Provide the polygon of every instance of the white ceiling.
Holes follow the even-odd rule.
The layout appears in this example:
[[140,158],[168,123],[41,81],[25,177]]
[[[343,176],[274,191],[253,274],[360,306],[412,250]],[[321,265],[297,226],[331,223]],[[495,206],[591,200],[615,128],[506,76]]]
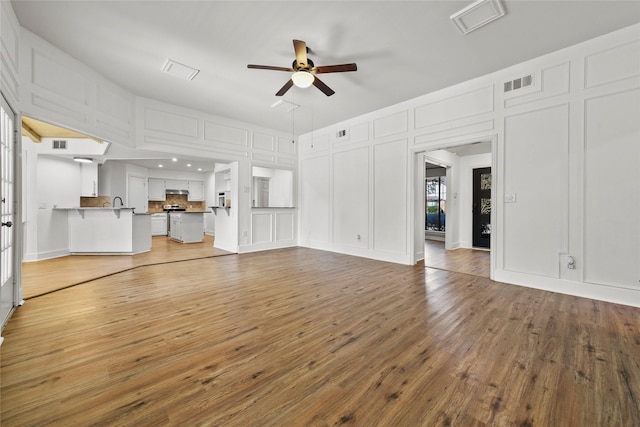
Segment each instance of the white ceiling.
[[[467,35],[462,35],[448,17],[473,1],[47,1],[17,1],[12,3],[20,24],[135,94],[298,135],[316,129],[498,70],[608,32],[640,22],[640,1],[503,1],[507,15]],[[293,38],[306,41],[315,65],[330,65],[356,61],[359,71],[350,73],[324,74],[322,80],[337,92],[329,98],[313,87],[306,89],[292,88],[283,98],[302,106],[293,113],[269,107],[277,100],[274,94],[290,77],[284,72],[247,69],[248,63],[289,67],[294,59]],[[160,69],[168,57],[201,70],[192,82],[161,73]]]

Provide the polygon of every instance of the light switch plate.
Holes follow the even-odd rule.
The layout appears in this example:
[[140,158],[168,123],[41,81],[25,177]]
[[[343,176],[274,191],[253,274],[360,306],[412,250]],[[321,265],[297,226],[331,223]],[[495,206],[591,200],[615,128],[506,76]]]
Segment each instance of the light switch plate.
[[517,199],[516,193],[505,193],[504,196],[504,203],[516,203]]

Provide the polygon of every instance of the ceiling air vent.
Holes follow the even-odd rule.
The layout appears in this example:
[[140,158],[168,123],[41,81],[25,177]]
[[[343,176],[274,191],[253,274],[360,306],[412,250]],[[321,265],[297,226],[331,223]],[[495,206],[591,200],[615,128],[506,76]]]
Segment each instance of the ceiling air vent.
[[53,140],[53,149],[59,150],[60,149],[67,149],[67,141],[65,140]]
[[504,93],[510,92],[527,87],[533,86],[533,76],[534,75],[530,74],[504,83]]

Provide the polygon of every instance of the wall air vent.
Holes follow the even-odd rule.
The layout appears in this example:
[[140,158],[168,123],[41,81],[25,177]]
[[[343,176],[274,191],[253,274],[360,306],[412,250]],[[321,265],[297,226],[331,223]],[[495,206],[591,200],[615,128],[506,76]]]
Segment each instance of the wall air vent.
[[533,74],[530,74],[504,83],[504,87],[503,92],[505,93],[532,86],[533,84]]
[[67,149],[67,141],[65,140],[53,140],[53,143],[52,148],[58,150],[63,149]]

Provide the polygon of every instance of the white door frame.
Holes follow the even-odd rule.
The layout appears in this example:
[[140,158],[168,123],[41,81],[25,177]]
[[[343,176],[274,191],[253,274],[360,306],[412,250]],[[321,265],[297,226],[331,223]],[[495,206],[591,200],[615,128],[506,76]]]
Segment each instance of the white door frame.
[[410,261],[413,266],[420,260],[424,258],[424,212],[425,208],[424,191],[425,170],[424,165],[427,152],[466,145],[479,141],[492,141],[492,184],[491,197],[492,201],[491,220],[492,226],[490,260],[490,278],[493,280],[499,246],[500,227],[497,221],[498,194],[498,188],[500,184],[502,171],[498,162],[498,136],[496,132],[454,142],[450,141],[438,141],[427,147],[413,148],[410,153],[411,158],[410,165],[414,171],[409,175],[413,177],[410,187],[413,195],[410,203],[411,227],[409,239],[410,243],[408,247],[412,248]]
[[[12,175],[10,178],[12,185],[10,197],[3,193],[2,198],[9,198],[11,214],[10,221],[13,223],[11,227],[2,227],[2,233],[10,232],[9,242],[11,250],[11,273],[7,280],[11,280],[11,284],[5,286],[11,286],[12,290],[11,295],[11,308],[7,313],[5,318],[0,318],[0,328],[3,328],[17,306],[22,305],[21,270],[22,248],[20,242],[22,233],[20,232],[21,226],[21,219],[20,201],[21,169],[19,159],[21,159],[20,150],[21,144],[18,144],[18,131],[20,127],[21,119],[3,95],[0,92],[0,102],[2,109],[12,116],[12,128],[9,137],[10,141],[13,145],[12,149],[11,164]],[[4,338],[0,337],[0,346]]]

